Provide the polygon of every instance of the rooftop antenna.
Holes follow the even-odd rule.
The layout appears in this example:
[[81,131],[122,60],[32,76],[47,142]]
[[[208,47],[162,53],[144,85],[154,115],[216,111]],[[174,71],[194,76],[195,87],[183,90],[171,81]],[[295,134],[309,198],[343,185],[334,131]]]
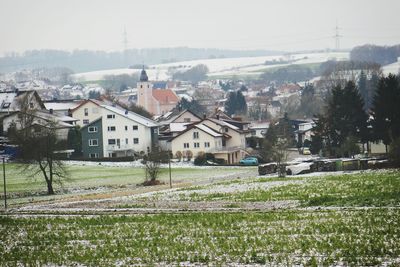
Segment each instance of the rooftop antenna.
[[340,48],[340,38],[342,37],[339,33],[340,27],[339,29],[338,24],[336,20],[335,35],[333,36],[335,40],[335,49],[337,52]]

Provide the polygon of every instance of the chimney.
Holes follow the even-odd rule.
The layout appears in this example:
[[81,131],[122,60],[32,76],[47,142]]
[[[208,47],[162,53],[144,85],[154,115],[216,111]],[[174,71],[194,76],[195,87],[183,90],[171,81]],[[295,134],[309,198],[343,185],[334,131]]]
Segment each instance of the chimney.
[[203,113],[203,119],[206,119],[206,113]]
[[218,114],[216,114],[216,119],[219,120],[220,119],[220,115]]
[[128,110],[125,110],[125,115],[128,115]]

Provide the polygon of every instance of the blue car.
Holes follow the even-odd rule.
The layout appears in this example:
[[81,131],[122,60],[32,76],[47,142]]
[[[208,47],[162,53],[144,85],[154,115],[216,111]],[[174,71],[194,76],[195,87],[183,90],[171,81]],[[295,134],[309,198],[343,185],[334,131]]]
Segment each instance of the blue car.
[[254,165],[254,166],[258,165],[258,159],[254,157],[247,157],[245,158],[239,161],[241,162],[238,162],[242,165]]

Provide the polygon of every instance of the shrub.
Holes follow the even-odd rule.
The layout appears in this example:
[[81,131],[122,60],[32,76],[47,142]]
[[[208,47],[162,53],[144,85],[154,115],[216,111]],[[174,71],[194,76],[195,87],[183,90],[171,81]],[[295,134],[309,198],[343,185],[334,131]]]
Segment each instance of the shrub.
[[209,153],[199,153],[197,157],[194,160],[194,164],[199,166],[202,165],[206,165],[207,163],[207,161],[215,162],[215,158],[213,154]]

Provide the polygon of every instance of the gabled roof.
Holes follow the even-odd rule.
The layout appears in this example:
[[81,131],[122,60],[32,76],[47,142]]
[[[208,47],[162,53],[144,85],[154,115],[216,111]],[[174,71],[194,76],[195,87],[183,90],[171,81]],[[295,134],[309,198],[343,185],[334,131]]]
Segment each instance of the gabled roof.
[[51,101],[44,101],[44,104],[47,110],[49,110],[51,109],[55,111],[74,109],[75,108],[83,102],[85,101],[67,100],[69,101],[63,100],[53,100]]
[[[73,125],[68,122],[70,122],[77,121],[78,120],[67,116],[60,116],[56,114],[52,114],[47,111],[39,110],[34,111],[36,112],[30,112],[26,115],[32,116],[41,120],[49,123],[51,122],[55,122],[57,128],[69,128],[74,127]],[[23,112],[17,111],[16,111],[5,116],[4,118],[10,117],[16,115]],[[47,127],[45,124],[41,124],[37,122],[34,122],[33,124]]]
[[153,96],[160,104],[166,104],[175,103],[179,102],[179,99],[175,92],[170,89],[155,89],[151,91]]
[[89,102],[91,102],[98,106],[103,105],[101,104],[105,104],[104,103],[98,100],[92,99],[88,99],[83,101],[72,109],[70,110],[73,111],[74,111],[78,109],[82,106]]
[[230,128],[231,129],[238,131],[240,130],[240,128],[229,123],[223,120],[213,119],[215,118],[207,118],[206,120],[212,121],[213,122],[221,126]]
[[145,126],[150,127],[158,127],[159,125],[154,121],[138,114],[118,107],[115,107],[107,105],[101,105],[101,107],[102,107],[117,114],[136,122]]
[[175,109],[161,116],[157,119],[157,121],[163,124],[167,124],[172,123],[182,116],[184,114],[187,112],[191,113],[194,116],[200,120],[201,120],[201,118],[191,111],[187,109],[182,110],[184,111],[180,111],[177,109]]
[[230,137],[230,136],[222,134],[208,126],[203,124],[200,122],[196,124],[194,124],[183,131],[176,136],[167,141],[170,142],[180,136],[189,131],[193,129],[198,129],[209,135],[213,136],[214,137],[222,137],[227,136],[225,137]]
[[15,90],[13,91],[0,92],[0,112],[20,111],[20,107],[18,101],[27,95],[30,95],[36,99],[42,109],[46,109],[40,97],[36,91],[32,90],[28,90],[24,91]]

